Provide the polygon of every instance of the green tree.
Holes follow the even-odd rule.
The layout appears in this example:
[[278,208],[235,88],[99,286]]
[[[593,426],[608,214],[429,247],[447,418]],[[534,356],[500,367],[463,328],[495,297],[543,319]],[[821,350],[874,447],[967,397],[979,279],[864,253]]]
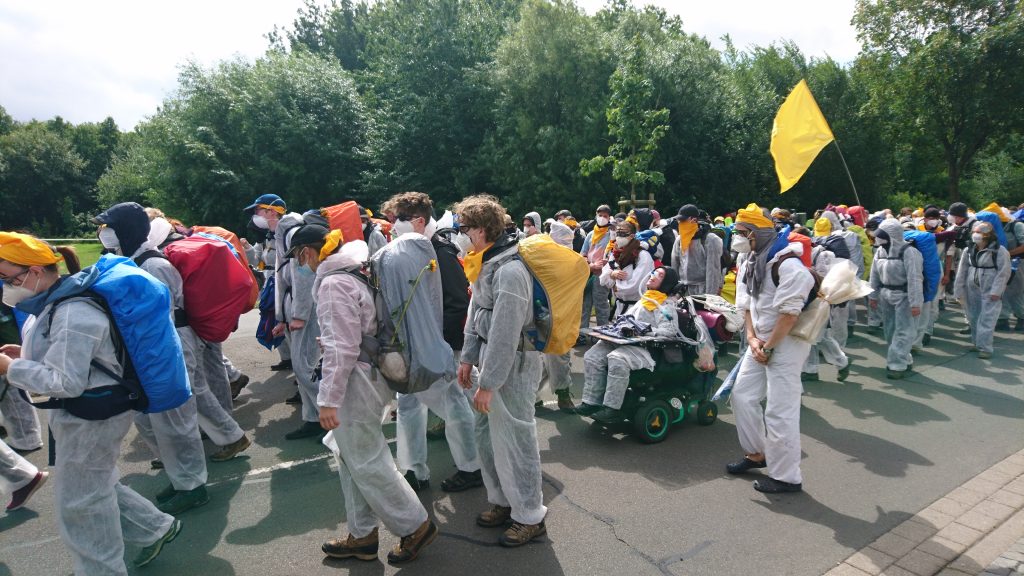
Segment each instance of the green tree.
[[329,4],[323,6],[316,0],[306,0],[304,7],[299,10],[291,30],[276,28],[268,35],[272,47],[278,49],[305,50],[324,56],[334,56],[345,69],[354,71],[366,68],[362,56],[366,41],[366,34],[364,30],[369,10],[366,1],[355,4],[350,0],[331,0]]
[[901,125],[893,133],[902,133],[904,142],[913,140],[913,130],[938,145],[945,165],[948,197],[952,201],[960,200],[960,183],[978,153],[991,142],[1001,143],[1024,124],[1024,108],[1019,105],[1020,88],[1024,83],[1024,18],[1016,0],[968,0],[957,2],[938,0],[858,0],[854,20],[863,48],[862,56],[872,68],[871,97],[876,107],[892,109],[894,121]]
[[652,167],[659,141],[668,131],[669,110],[665,108],[654,108],[652,83],[643,73],[646,52],[642,38],[637,34],[631,43],[627,55],[612,75],[609,82],[611,93],[607,110],[608,134],[615,140],[609,145],[607,154],[580,161],[580,171],[586,176],[599,172],[608,166],[612,166],[612,178],[628,187],[631,205],[637,206],[637,187],[650,192],[652,199],[654,189],[665,184],[664,174]]

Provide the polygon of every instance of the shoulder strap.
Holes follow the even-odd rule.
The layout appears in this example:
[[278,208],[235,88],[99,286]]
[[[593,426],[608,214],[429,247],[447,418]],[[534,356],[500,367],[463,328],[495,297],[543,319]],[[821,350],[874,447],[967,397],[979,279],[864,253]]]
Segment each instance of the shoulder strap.
[[166,256],[163,252],[153,249],[149,249],[136,256],[133,261],[140,269],[145,262],[153,258],[160,258],[168,260]]
[[794,258],[801,258],[796,254],[791,252],[782,256],[772,265],[771,272],[772,279],[775,285],[778,286],[780,279],[779,271],[782,263],[786,260]]

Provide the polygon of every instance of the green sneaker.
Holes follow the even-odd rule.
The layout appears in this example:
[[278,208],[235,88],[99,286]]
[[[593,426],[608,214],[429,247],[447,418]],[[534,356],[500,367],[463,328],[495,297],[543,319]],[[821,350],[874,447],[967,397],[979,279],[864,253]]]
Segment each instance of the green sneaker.
[[163,546],[174,540],[180,532],[182,528],[182,523],[179,519],[174,519],[168,531],[153,544],[142,549],[133,562],[136,567],[142,567],[150,563],[159,555],[162,550]]
[[194,489],[186,491],[178,491],[170,498],[158,504],[157,508],[164,513],[176,516],[189,510],[195,508],[205,505],[210,501],[205,485],[202,485]]

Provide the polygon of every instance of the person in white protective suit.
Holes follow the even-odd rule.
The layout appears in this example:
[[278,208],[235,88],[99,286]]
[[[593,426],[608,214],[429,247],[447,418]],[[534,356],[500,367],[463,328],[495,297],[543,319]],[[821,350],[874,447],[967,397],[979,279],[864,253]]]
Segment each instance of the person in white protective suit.
[[1024,255],[1024,221],[1014,220],[1005,215],[1004,211],[997,212],[1003,219],[1004,234],[1007,241],[1007,248],[1011,261],[1018,261],[1018,269],[1012,272],[1002,299],[1004,303],[996,329],[1010,330],[1010,315],[1017,317],[1014,330],[1018,332],[1024,332],[1024,269],[1019,268],[1019,263]]
[[[428,408],[445,421],[445,434],[452,457],[457,469],[454,475],[441,482],[442,489],[449,492],[458,492],[483,485],[474,432],[475,418],[465,393],[454,378],[450,380],[441,379],[422,392],[398,395],[397,454],[399,469],[405,471],[405,478],[416,491],[429,485],[430,472],[427,462],[428,453],[426,440],[427,412]],[[392,197],[385,204],[395,215],[392,232],[395,241],[408,234],[432,238],[436,230],[436,223],[432,217],[433,205],[428,195],[420,192],[407,192]],[[465,277],[454,253],[441,251],[434,256],[440,271],[442,301],[437,303],[438,309],[442,309],[443,337],[452,346],[453,336],[448,329],[448,309],[459,301],[468,298]],[[460,329],[466,313],[464,309],[457,323]],[[429,311],[418,311],[410,308],[410,313],[426,313]],[[445,283],[453,283],[452,290],[446,289]],[[459,342],[453,342],[461,348],[461,337]]]
[[681,207],[675,220],[677,224],[677,241],[673,244],[672,265],[678,274],[681,286],[680,293],[686,295],[712,294],[716,295],[720,294],[724,281],[721,260],[723,249],[722,239],[710,232],[710,226],[706,223],[699,223],[700,209],[691,203]]
[[391,396],[389,389],[375,374],[361,352],[362,338],[376,334],[377,322],[374,295],[359,271],[369,255],[366,243],[360,239],[341,244],[341,233],[316,224],[305,224],[294,233],[288,256],[296,267],[307,267],[317,274],[313,287],[317,314],[321,328],[322,364],[317,401],[321,426],[329,432],[323,442],[335,454],[347,516],[349,535],[343,539],[333,539],[322,544],[322,551],[333,558],[355,558],[368,561],[376,560],[379,546],[378,521],[399,537],[401,542],[387,555],[388,563],[401,564],[414,560],[423,547],[433,541],[438,531],[412,489],[399,473],[382,430],[381,415]]
[[[584,356],[584,379],[583,402],[577,410],[579,414],[604,422],[615,422],[623,420],[624,416],[620,411],[629,383],[631,371],[645,369],[651,371],[655,370],[655,361],[648,350],[639,346],[618,345],[602,340],[589,349]],[[658,267],[651,275],[646,284],[646,290],[640,301],[629,309],[625,314],[651,326],[651,335],[663,338],[674,338],[679,334],[678,319],[673,302],[670,298],[679,286],[679,278],[674,268]]]
[[615,307],[613,311],[613,318],[625,313],[632,305],[639,301],[647,280],[654,269],[654,261],[649,251],[642,248],[640,243],[636,238],[636,226],[627,220],[617,224],[615,238],[609,244],[607,262],[603,269],[599,280],[603,285],[611,290],[615,299]]
[[[61,537],[72,556],[76,575],[127,574],[123,556],[125,542],[144,547],[135,559],[137,567],[150,563],[180,531],[182,522],[162,512],[136,492],[120,483],[116,465],[122,442],[131,425],[132,415],[126,411],[103,420],[83,420],[62,409],[51,410],[49,424],[55,443],[54,489],[56,514]],[[57,263],[63,259],[72,273],[80,268],[72,250],[62,248],[60,253],[32,236],[0,232],[0,278],[5,283],[4,300],[33,315],[24,326],[22,347],[9,345],[0,348],[0,375],[5,375],[11,384],[25,391],[57,398],[77,398],[88,389],[115,384],[113,379],[90,365],[94,361],[121,372],[107,314],[92,303],[74,298],[54,306],[53,301],[61,296]]]
[[1007,249],[1000,245],[991,224],[987,222],[978,221],[972,228],[971,243],[963,252],[958,266],[954,292],[956,298],[963,302],[968,316],[972,342],[979,358],[991,358],[993,351],[993,340],[995,328],[1002,306],[1001,300],[1011,273],[1010,255]]
[[[281,218],[286,213],[286,202],[276,194],[264,194],[256,198],[253,203],[245,208],[244,212],[251,217],[251,225],[266,234],[265,239],[254,246],[249,244],[247,240],[242,237],[241,241],[246,251],[247,259],[253,266],[262,271],[267,279],[275,276],[278,264],[277,253],[276,230]],[[287,337],[277,348],[281,361],[269,367],[273,371],[291,370],[292,365],[290,348]]]
[[[773,255],[770,250],[776,239],[773,223],[756,204],[752,204],[738,212],[731,248],[739,254],[737,271],[736,306],[744,315],[748,348],[734,385],[731,398],[740,444],[745,453],[744,458],[726,465],[729,474],[742,474],[757,468],[767,468],[768,475],[753,482],[754,489],[767,493],[797,492],[802,490],[800,435],[800,409],[802,388],[800,371],[810,349],[810,343],[789,336],[814,284],[813,277],[800,260],[800,244],[792,244]],[[773,267],[778,270],[779,284],[775,285]]]
[[534,408],[536,377],[540,362],[539,353],[532,351],[524,331],[532,322],[532,277],[518,256],[517,246],[504,235],[502,223],[505,211],[495,198],[482,195],[467,198],[456,206],[461,229],[471,239],[472,249],[465,258],[465,270],[472,287],[472,297],[465,329],[465,342],[458,371],[459,382],[466,389],[472,385],[472,368],[479,367],[479,384],[474,396],[474,407],[480,414],[477,418],[477,445],[488,501],[493,507],[477,516],[477,524],[484,527],[503,527],[511,519],[512,525],[499,537],[499,544],[508,547],[521,546],[546,532],[544,521],[547,511],[543,503],[542,477]]
[[[845,305],[831,307],[829,323],[817,344],[811,346],[809,353],[801,371],[801,381],[806,382],[819,380],[819,350],[824,357],[825,361],[838,369],[838,381],[846,381],[850,371],[850,363],[848,358],[834,336],[836,319],[831,313],[838,308],[845,308]],[[821,244],[813,246],[811,256],[812,266],[814,270],[821,278],[825,277],[836,262],[843,259],[836,257],[834,253],[828,250]],[[803,227],[795,229],[796,232],[810,237],[810,231]],[[845,324],[845,313],[840,316]],[[827,220],[819,219],[815,226],[823,220],[828,224]]]
[[[140,434],[154,455],[161,461],[171,484],[157,495],[158,508],[164,512],[175,515],[210,502],[206,489],[207,473],[205,455],[198,425],[196,400],[194,393],[185,403],[173,409],[152,414],[140,413],[135,414],[135,422]],[[183,353],[188,347],[182,332],[192,333],[186,322],[176,322],[175,310],[184,310],[183,286],[181,276],[171,263],[158,252],[153,251],[150,241],[151,223],[142,205],[132,202],[114,205],[93,219],[93,223],[100,225],[99,236],[104,248],[129,257],[141,268],[165,284],[171,292],[171,308],[168,312],[182,340]],[[190,381],[195,380],[196,361],[186,355]]]
[[[5,497],[10,494],[11,498],[5,510],[9,512],[22,508],[36,491],[44,485],[49,476],[49,472],[41,471],[34,465],[11,449],[4,441],[0,440],[0,496]],[[17,391],[13,391],[17,395],[21,396]]]
[[[821,217],[827,219],[830,225],[830,235],[840,236],[846,244],[850,254],[850,261],[857,267],[858,277],[864,277],[865,265],[863,253],[858,235],[852,231],[846,230],[838,215],[830,210],[826,210]],[[856,302],[852,300],[847,303],[833,308],[830,312],[833,336],[842,348],[846,347],[849,334],[853,331],[856,324]]]
[[[570,387],[572,383],[570,366],[571,362],[571,351],[561,355],[541,354],[542,362],[537,389],[537,398],[535,402],[535,407],[543,407],[543,401],[539,397],[541,391],[546,387],[556,394],[558,410],[568,413],[573,413],[576,407],[572,399]],[[558,221],[551,223],[549,235],[556,243],[571,250],[575,233],[568,225]]]
[[911,373],[913,364],[911,349],[917,335],[916,317],[920,315],[923,304],[923,258],[920,252],[904,241],[902,226],[897,219],[889,218],[880,223],[874,234],[875,244],[879,247],[874,257],[870,277],[871,287],[875,290],[869,297],[869,305],[880,310],[886,340],[889,344],[887,359],[887,379],[901,379]]

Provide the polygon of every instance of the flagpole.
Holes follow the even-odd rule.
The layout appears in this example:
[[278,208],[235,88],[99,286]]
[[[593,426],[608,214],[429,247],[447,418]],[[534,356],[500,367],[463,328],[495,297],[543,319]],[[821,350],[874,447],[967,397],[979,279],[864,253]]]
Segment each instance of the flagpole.
[[833,137],[833,142],[838,152],[852,188],[858,205],[863,206],[860,200],[850,172],[844,157],[839,146],[838,140]]

